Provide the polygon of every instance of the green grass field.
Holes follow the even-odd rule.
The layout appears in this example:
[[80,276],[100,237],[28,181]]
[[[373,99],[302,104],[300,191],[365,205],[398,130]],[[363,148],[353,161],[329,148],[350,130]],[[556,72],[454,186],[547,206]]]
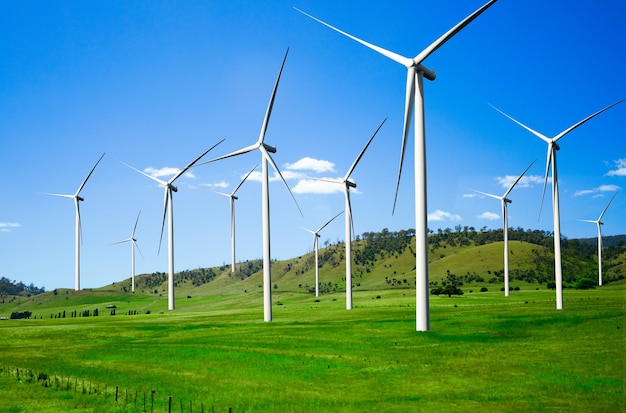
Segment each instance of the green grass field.
[[[410,412],[461,412],[564,411],[623,412],[626,408],[624,392],[625,284],[621,281],[590,291],[565,290],[564,311],[555,310],[554,291],[526,287],[507,298],[500,292],[470,293],[457,297],[431,297],[431,332],[415,332],[415,289],[355,291],[353,311],[346,311],[344,293],[322,295],[318,302],[313,295],[287,291],[274,293],[274,322],[263,323],[261,292],[231,295],[193,295],[191,299],[177,291],[177,310],[166,311],[166,297],[93,291],[48,293],[40,299],[4,305],[31,311],[38,319],[0,321],[0,393],[0,412],[143,412],[146,397],[146,411],[167,412],[170,395],[174,412],[184,411],[249,412]],[[49,318],[55,312],[100,308],[99,317]],[[53,376],[50,388],[28,375],[41,373]],[[115,303],[118,316],[111,316],[105,306]],[[138,315],[124,315],[138,309]],[[154,406],[150,396],[155,389]]]

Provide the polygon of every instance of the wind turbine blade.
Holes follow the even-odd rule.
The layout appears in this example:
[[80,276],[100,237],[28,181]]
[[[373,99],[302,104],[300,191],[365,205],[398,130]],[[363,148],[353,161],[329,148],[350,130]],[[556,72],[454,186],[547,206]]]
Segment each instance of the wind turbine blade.
[[552,156],[553,148],[552,144],[549,144],[548,149],[545,174],[541,202],[540,206],[539,217],[541,216],[542,208],[544,202],[546,189],[548,178],[549,170],[551,162]]
[[344,181],[348,179],[358,163],[364,154],[366,150],[376,135],[387,119],[386,117],[382,122],[368,141],[361,151],[348,171],[344,178]]
[[491,104],[489,104],[492,108],[499,112],[503,115],[519,125],[528,131],[541,139],[547,143],[550,143],[552,140],[544,135],[523,124],[512,117]]
[[82,225],[80,213],[80,209],[79,205],[80,203],[77,196],[76,198],[75,196],[75,203],[77,215],[79,234],[80,243],[82,246],[83,241],[82,230]]
[[162,225],[158,250],[158,254],[160,254],[160,249],[161,247],[165,221],[166,217],[169,198],[171,195],[171,190],[169,186],[166,186],[164,192],[164,207],[163,214]]
[[500,197],[500,196],[484,192],[471,188],[467,188],[473,191],[481,194],[495,199],[501,200],[505,197]]
[[133,243],[134,247],[136,247],[138,252],[139,252],[143,260],[143,257],[144,259],[142,252],[141,254],[141,250],[140,250],[137,242],[135,242]]
[[615,192],[613,196],[600,215],[598,219],[598,221],[601,221],[602,218],[606,212],[608,208],[617,194],[617,192]]
[[200,163],[194,166],[196,167],[217,161],[247,153],[256,149],[259,147],[259,143],[255,143],[255,144],[248,146],[238,150],[232,152],[226,155],[221,156],[205,162]]
[[269,122],[279,83],[289,50],[287,49],[278,74],[272,93],[266,112],[263,122],[261,130],[259,135],[258,144],[263,144],[267,127]]
[[304,215],[303,214],[296,199],[283,176],[272,158],[267,151],[263,145],[262,145],[258,148],[261,150],[262,154],[268,161],[270,163],[272,167],[279,176],[287,189],[300,213],[302,217]]
[[163,186],[167,186],[167,182],[148,174],[124,162],[120,161],[123,164],[141,174],[158,183]]
[[190,168],[205,155],[217,146],[222,143],[225,139],[222,139],[210,148],[195,159],[184,168],[181,170],[168,181],[169,184],[171,184],[183,174]]
[[491,0],[459,23],[439,38],[416,56],[413,60],[415,64],[419,64],[461,30],[470,23],[481,14],[488,8],[494,4],[498,0]]
[[232,192],[230,195],[235,195],[235,194],[247,179],[250,175],[258,166],[258,164],[254,166],[250,172],[246,175],[245,176],[238,185]]
[[136,220],[132,233],[131,238],[134,238],[136,229],[137,227],[138,222],[141,212],[141,210],[140,210],[136,219]]
[[623,99],[621,100],[616,102],[598,111],[584,119],[580,121],[574,125],[570,127],[553,138],[555,142],[557,141],[570,132],[579,126],[583,124],[601,113],[622,102],[625,100]]
[[215,191],[211,191],[213,192],[219,195],[221,195],[229,198],[233,195],[232,194],[228,194],[221,192]]
[[105,153],[103,153],[96,163],[87,176],[79,187],[76,193],[75,192],[75,196],[78,196],[81,191],[95,169],[103,157],[104,157]]
[[402,171],[404,158],[406,152],[406,148],[414,106],[415,86],[415,71],[413,68],[409,68],[407,72],[407,78],[405,100],[405,109],[403,129],[403,134],[399,166],[397,182],[392,211],[392,215],[394,214],[396,205]]
[[321,232],[324,228],[328,225],[336,218],[340,215],[344,213],[344,211],[342,211],[336,215],[328,221],[322,226],[317,230],[317,233]]
[[[349,217],[350,219],[349,225],[350,225],[352,237],[354,237],[354,228],[352,211],[351,207],[351,203],[350,192],[349,187],[345,186],[346,196],[349,211],[350,211]],[[346,240],[346,242],[351,242],[351,238],[350,240]]]
[[111,246],[114,245],[125,243],[131,241],[130,237],[129,239],[127,239],[120,241],[110,244]]
[[75,197],[75,195],[64,194],[50,193],[43,192],[42,194],[59,197],[74,199]]
[[536,161],[536,158],[518,177],[514,182],[507,190],[503,196],[502,198],[506,198],[511,191],[521,179],[530,168]]
[[596,224],[599,222],[595,220],[593,220],[580,219],[577,221],[592,223]]
[[292,7],[297,11],[312,19],[337,32],[367,47],[377,52],[390,59],[407,67],[413,66],[413,60],[400,55],[367,42],[362,40],[343,31],[319,19],[318,19],[295,7]]
[[305,227],[300,227],[304,230],[314,235],[315,236],[317,235],[316,232]]

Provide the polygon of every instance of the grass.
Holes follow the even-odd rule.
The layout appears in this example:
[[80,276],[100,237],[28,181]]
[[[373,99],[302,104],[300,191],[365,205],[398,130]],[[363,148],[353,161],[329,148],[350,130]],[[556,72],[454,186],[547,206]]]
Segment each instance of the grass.
[[[553,291],[528,289],[513,293],[507,300],[501,292],[467,293],[460,297],[431,297],[431,332],[415,332],[415,290],[355,291],[353,311],[345,311],[345,297],[342,293],[322,295],[317,303],[314,296],[292,292],[274,293],[274,322],[263,323],[261,293],[216,296],[178,297],[176,311],[165,311],[165,298],[156,301],[152,295],[129,295],[82,292],[65,300],[63,290],[55,298],[39,305],[44,313],[74,309],[73,305],[102,310],[100,317],[1,321],[0,326],[1,365],[67,377],[80,388],[82,382],[108,390],[107,395],[86,394],[17,381],[15,375],[0,375],[0,411],[15,412],[133,412],[143,410],[143,396],[156,389],[155,412],[167,411],[168,396],[173,396],[175,411],[189,411],[190,400],[197,412],[201,402],[207,411],[284,412],[326,411],[345,412],[379,411],[392,412],[421,411],[429,412],[580,411],[609,412],[624,411],[624,367],[625,329],[624,283],[615,283],[596,290],[583,291],[565,290],[565,310],[555,311]],[[103,306],[116,303],[120,315],[128,309],[152,308],[151,314],[108,316]],[[115,402],[112,390],[117,386],[132,395],[139,394],[140,404]]]

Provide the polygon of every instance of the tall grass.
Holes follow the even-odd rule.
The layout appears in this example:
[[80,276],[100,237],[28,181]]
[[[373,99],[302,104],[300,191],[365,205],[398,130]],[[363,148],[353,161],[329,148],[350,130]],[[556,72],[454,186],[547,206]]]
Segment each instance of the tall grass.
[[[343,294],[325,294],[317,301],[311,295],[283,292],[274,295],[274,323],[262,323],[262,299],[259,293],[179,299],[177,311],[124,316],[0,321],[0,364],[85,380],[110,389],[117,387],[141,394],[157,390],[156,411],[167,411],[167,395],[178,401],[194,401],[194,411],[200,411],[200,402],[216,411],[279,412],[331,411],[338,412],[383,411],[387,412],[542,411],[624,411],[624,326],[624,284],[614,284],[592,291],[566,291],[564,311],[554,310],[554,293],[543,289],[515,292],[507,299],[500,292],[468,293],[461,297],[432,297],[431,302],[431,332],[415,332],[415,303],[414,290],[388,290],[355,292],[355,309],[346,312]],[[112,397],[88,397],[79,392],[55,390],[0,377],[0,411],[66,412],[68,407],[77,411],[141,411],[115,402]],[[134,305],[125,296],[104,301],[116,300],[120,313]],[[68,300],[58,301],[69,309]],[[44,309],[53,312],[52,303]]]

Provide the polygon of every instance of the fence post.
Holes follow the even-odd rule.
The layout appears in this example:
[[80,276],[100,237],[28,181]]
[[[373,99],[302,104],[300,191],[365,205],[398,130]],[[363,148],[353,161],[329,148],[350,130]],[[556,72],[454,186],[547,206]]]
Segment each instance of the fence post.
[[118,401],[118,396],[119,386],[116,386],[115,398],[116,404]]
[[154,409],[154,404],[155,390],[153,389],[151,393],[152,404],[151,405],[151,413],[153,413]]

